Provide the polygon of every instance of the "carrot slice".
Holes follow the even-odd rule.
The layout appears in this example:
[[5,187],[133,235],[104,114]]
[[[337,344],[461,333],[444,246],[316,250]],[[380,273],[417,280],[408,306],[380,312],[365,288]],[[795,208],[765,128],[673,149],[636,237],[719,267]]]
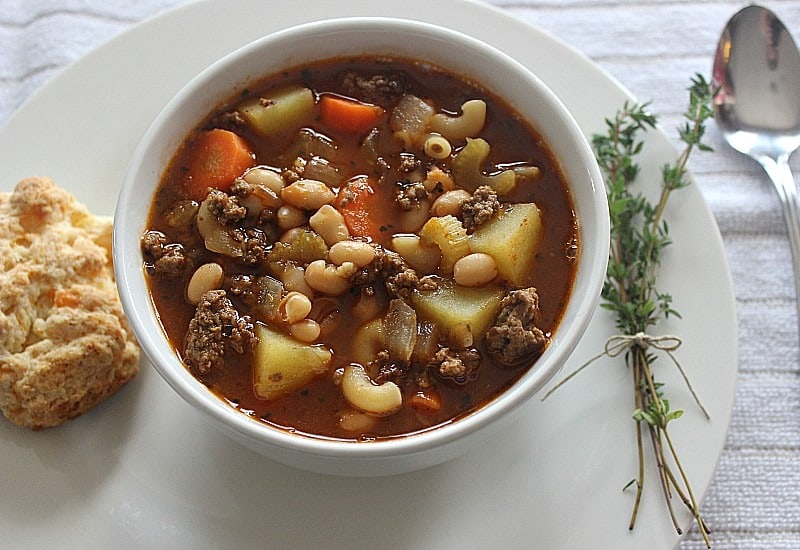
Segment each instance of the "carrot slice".
[[325,94],[320,97],[320,118],[323,123],[334,128],[353,133],[363,133],[374,127],[384,114],[384,110],[379,106],[333,95]]
[[419,390],[410,397],[408,401],[411,408],[418,412],[425,413],[433,413],[438,411],[442,408],[441,398],[438,392],[432,388],[425,388]]
[[375,186],[367,177],[359,177],[350,181],[339,190],[333,205],[342,215],[351,234],[355,236],[369,237],[372,241],[386,245],[391,235],[390,227],[386,225],[388,219],[392,219],[392,199],[391,194],[386,192],[383,187]]
[[254,164],[254,155],[246,141],[236,133],[222,129],[213,129],[199,134],[192,145],[188,166],[189,170],[188,191],[192,199],[203,200],[207,194],[209,187],[225,191],[229,190],[235,179]]

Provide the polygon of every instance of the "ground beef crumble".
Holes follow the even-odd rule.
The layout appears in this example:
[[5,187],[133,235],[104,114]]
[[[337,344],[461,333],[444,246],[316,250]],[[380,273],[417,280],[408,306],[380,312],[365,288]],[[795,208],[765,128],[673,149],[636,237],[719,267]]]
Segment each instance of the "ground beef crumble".
[[256,185],[250,183],[243,179],[237,179],[231,186],[230,191],[230,195],[235,196],[239,200],[244,199],[253,193],[256,188]]
[[245,274],[237,274],[231,276],[229,284],[231,293],[239,299],[245,304],[251,307],[257,306],[261,299],[264,286],[263,281],[263,277],[255,275]]
[[219,128],[237,132],[238,132],[248,127],[248,125],[246,120],[238,110],[223,112],[213,118],[208,125],[208,129]]
[[247,316],[241,316],[223,290],[213,290],[204,294],[189,325],[185,341],[183,358],[188,365],[200,375],[208,374],[212,369],[220,367],[223,363],[225,354],[230,351],[241,354],[248,352],[257,342],[251,319]]
[[493,217],[500,209],[500,203],[497,197],[496,191],[489,186],[484,185],[478,187],[474,192],[471,197],[461,204],[461,210],[463,223],[465,228],[470,231],[483,224]]
[[416,289],[423,291],[434,291],[438,286],[434,278],[430,277],[420,277],[414,269],[410,267],[404,259],[397,253],[375,244],[375,257],[371,263],[357,271],[350,279],[354,286],[366,287],[374,284],[382,280],[390,296],[408,300],[412,292]]
[[168,241],[165,235],[159,231],[149,230],[144,233],[141,239],[141,246],[143,254],[146,259],[154,260],[159,258],[163,255],[165,247]]
[[264,261],[269,253],[272,245],[272,242],[268,235],[261,230],[256,228],[247,228],[236,231],[236,238],[241,241],[242,245],[243,254],[239,261],[245,265],[255,265]]
[[378,385],[388,381],[398,382],[405,377],[408,365],[402,365],[395,361],[392,361],[388,350],[381,350],[376,355],[375,359],[368,364],[367,368],[370,373],[374,373],[373,378]]
[[398,182],[395,194],[395,200],[400,209],[406,211],[410,211],[419,208],[421,200],[428,197],[428,193],[424,185],[420,182]]
[[348,72],[343,75],[342,82],[346,93],[359,100],[380,105],[386,107],[390,105],[406,91],[407,87],[401,74],[377,74],[366,76],[353,72]]
[[183,245],[176,243],[170,243],[163,233],[151,230],[144,233],[141,239],[141,248],[149,273],[154,276],[162,276],[169,279],[179,278],[185,273],[189,264]]
[[398,171],[402,174],[410,174],[422,168],[423,162],[412,153],[405,152],[400,154],[400,159],[398,165]]
[[433,366],[441,377],[453,380],[457,383],[463,384],[475,378],[481,360],[480,352],[473,348],[455,350],[448,347],[442,347],[435,353],[430,366]]
[[518,290],[513,290],[500,301],[500,309],[496,322],[487,332],[485,339],[486,350],[497,363],[508,366],[516,366],[527,360],[532,360],[540,355],[548,343],[548,339],[541,329],[534,325],[539,311],[539,299],[535,288],[529,288]]
[[247,209],[239,204],[238,200],[235,196],[231,196],[224,192],[219,190],[211,190],[206,198],[209,210],[218,220],[222,225],[233,225],[239,222],[245,218],[247,214]]

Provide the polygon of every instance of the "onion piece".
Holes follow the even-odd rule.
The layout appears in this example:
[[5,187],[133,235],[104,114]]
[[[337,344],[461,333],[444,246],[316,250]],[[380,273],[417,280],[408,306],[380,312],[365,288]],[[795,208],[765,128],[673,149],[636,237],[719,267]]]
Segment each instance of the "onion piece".
[[219,222],[216,217],[211,211],[209,207],[209,199],[207,198],[201,204],[196,217],[197,229],[203,239],[208,250],[231,257],[240,257],[244,254],[242,243],[236,240],[231,233],[231,231]]
[[428,124],[434,114],[434,108],[423,100],[413,95],[408,94],[402,97],[393,111],[390,120],[390,126],[396,137],[403,140],[406,146],[421,144],[427,133]]
[[384,318],[384,329],[386,345],[391,359],[405,364],[409,362],[417,340],[417,320],[415,310],[400,299],[394,299],[390,302],[388,311]]
[[423,363],[429,363],[438,349],[438,343],[440,339],[440,329],[437,324],[424,320],[419,322],[417,329],[417,337],[413,352],[413,356],[414,360]]
[[340,187],[344,181],[344,177],[335,166],[325,159],[321,157],[315,156],[308,161],[304,168],[303,177],[309,179],[313,179],[321,181],[330,187]]

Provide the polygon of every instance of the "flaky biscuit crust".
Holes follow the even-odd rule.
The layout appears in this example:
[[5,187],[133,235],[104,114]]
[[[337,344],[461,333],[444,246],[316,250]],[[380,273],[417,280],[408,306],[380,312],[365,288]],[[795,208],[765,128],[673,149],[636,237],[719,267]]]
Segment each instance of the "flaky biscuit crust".
[[111,260],[111,219],[95,217],[69,194],[47,178],[28,178],[18,183],[12,193],[0,193],[0,409],[7,418],[20,426],[38,429],[54,426],[83,413],[115,392],[137,374],[139,366],[139,348],[123,314],[114,281]]

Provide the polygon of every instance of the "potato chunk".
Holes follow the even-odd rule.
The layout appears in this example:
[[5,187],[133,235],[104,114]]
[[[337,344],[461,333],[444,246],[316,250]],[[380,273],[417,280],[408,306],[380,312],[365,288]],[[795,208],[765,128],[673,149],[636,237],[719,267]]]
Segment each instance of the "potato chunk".
[[257,325],[255,331],[259,341],[254,354],[254,391],[261,399],[270,400],[281,397],[299,389],[327,370],[331,360],[331,352],[323,346],[305,344],[263,325]]
[[239,111],[251,127],[265,136],[269,136],[295,130],[311,115],[315,105],[314,93],[308,88],[290,88],[273,93],[269,98],[256,97],[246,101],[239,106]]
[[528,283],[542,233],[542,222],[539,209],[534,203],[519,203],[500,211],[497,216],[476,229],[470,237],[470,248],[472,252],[483,252],[493,257],[496,262],[499,276],[516,286],[524,286]]
[[447,280],[441,280],[436,290],[429,292],[415,291],[412,297],[412,302],[416,310],[422,318],[437,324],[443,329],[448,331],[457,326],[467,324],[475,340],[480,340],[490,324],[494,321],[502,295],[502,289],[496,286],[474,287],[465,287],[457,285]]

